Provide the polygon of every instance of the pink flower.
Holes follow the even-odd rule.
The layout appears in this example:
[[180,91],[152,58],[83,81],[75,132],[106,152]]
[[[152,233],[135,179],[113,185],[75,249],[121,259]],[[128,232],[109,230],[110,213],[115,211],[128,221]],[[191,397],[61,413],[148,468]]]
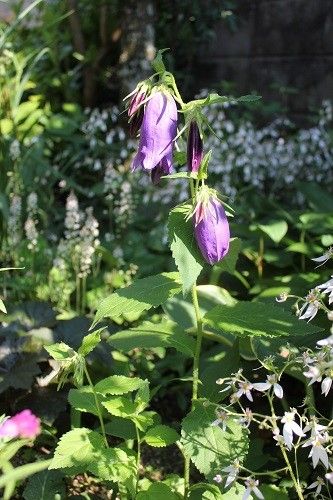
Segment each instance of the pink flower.
[[40,433],[40,420],[29,410],[24,410],[19,413],[3,422],[0,426],[0,438],[34,438]]

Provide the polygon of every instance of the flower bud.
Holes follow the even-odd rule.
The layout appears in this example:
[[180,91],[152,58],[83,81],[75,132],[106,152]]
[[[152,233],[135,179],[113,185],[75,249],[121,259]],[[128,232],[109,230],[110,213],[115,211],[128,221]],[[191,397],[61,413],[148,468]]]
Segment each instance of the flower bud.
[[163,166],[164,172],[172,170],[172,162],[173,142],[177,133],[177,107],[173,98],[169,92],[158,91],[152,93],[145,107],[143,119],[140,132],[140,138],[138,150],[132,164],[132,171],[138,168],[142,168],[146,170],[151,170],[157,167],[163,160]]
[[199,128],[196,121],[191,121],[188,138],[187,147],[187,156],[188,172],[198,172],[203,156],[203,142],[201,138]]
[[223,205],[217,197],[216,192],[204,186],[203,186],[197,195],[197,202],[194,214],[194,230],[197,243],[203,257],[211,265],[218,263],[229,251],[230,233],[228,222]]
[[129,105],[128,112],[128,117],[131,118],[140,108],[142,104],[145,99],[147,94],[146,90],[138,89],[135,93]]

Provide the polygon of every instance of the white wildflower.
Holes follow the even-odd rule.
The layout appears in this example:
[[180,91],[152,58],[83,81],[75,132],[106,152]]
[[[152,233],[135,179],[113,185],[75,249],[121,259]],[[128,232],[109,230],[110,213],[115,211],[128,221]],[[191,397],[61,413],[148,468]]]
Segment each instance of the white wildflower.
[[281,385],[277,383],[277,376],[274,374],[270,375],[268,375],[267,378],[266,382],[260,383],[254,383],[253,386],[254,389],[261,392],[265,392],[273,387],[273,389],[275,396],[281,399],[283,398],[283,389]]
[[228,416],[228,415],[225,411],[221,410],[219,410],[215,413],[217,414],[217,419],[213,421],[211,425],[214,426],[221,426],[222,430],[225,431],[227,426]]
[[239,461],[236,459],[231,465],[226,467],[222,469],[222,471],[228,473],[226,480],[225,487],[226,488],[227,488],[236,480],[239,473],[240,467]]
[[300,425],[295,422],[295,417],[296,411],[294,410],[290,412],[285,412],[283,418],[282,416],[281,422],[284,424],[283,429],[283,434],[284,442],[289,450],[291,449],[293,441],[293,433],[300,437],[304,437],[305,435]]
[[323,445],[325,443],[328,441],[328,436],[326,432],[324,435],[318,434],[312,437],[303,444],[302,447],[306,447],[311,446],[311,449],[308,457],[312,458],[313,468],[316,468],[320,460],[325,467],[325,468],[329,468],[329,463],[327,451]]
[[315,482],[314,482],[307,487],[307,489],[316,489],[314,493],[315,495],[319,495],[321,491],[322,487],[325,483],[323,479],[319,476],[318,476]]
[[318,262],[321,263],[317,266],[315,267],[319,267],[323,265],[331,258],[333,258],[333,246],[332,246],[327,249],[327,250],[322,256],[315,258],[310,259],[313,260],[314,262]]
[[316,288],[311,290],[305,298],[305,301],[298,313],[299,319],[308,319],[308,321],[310,321],[314,318],[318,311],[321,305],[319,300],[320,296],[320,292],[318,288],[319,287]]
[[252,496],[253,498],[253,494],[258,498],[261,500],[265,500],[263,495],[258,488],[259,482],[260,481],[253,479],[255,478],[249,478],[245,481],[246,489],[243,495],[242,500],[246,500]]

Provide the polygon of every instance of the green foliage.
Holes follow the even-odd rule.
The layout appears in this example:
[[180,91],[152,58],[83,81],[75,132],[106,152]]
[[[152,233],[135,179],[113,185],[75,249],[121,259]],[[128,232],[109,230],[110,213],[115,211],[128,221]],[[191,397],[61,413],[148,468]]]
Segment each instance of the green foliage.
[[95,388],[96,392],[103,395],[122,395],[139,389],[143,385],[143,380],[136,378],[130,378],[123,376],[118,375],[114,375],[102,380],[96,384]]
[[147,491],[139,492],[136,498],[138,500],[156,500],[157,498],[160,500],[179,500],[181,497],[172,492],[169,486],[161,482],[157,483],[154,483],[149,487]]
[[115,292],[109,297],[102,301],[96,313],[93,326],[101,320],[106,317],[116,318],[124,313],[141,313],[148,310],[152,307],[156,307],[162,304],[170,297],[180,292],[180,286],[177,273],[162,273],[162,274],[138,280],[128,287],[124,289],[120,289]]
[[173,444],[181,438],[176,431],[170,427],[163,425],[158,425],[150,428],[147,432],[144,437],[144,441],[149,445],[153,447],[162,447],[167,446]]
[[63,474],[57,470],[46,470],[35,474],[29,478],[26,486],[23,492],[23,498],[26,500],[36,500],[37,498],[40,500],[55,500],[57,494],[60,498],[64,497],[65,493],[65,489],[64,478]]
[[166,321],[157,324],[149,322],[145,322],[139,326],[128,330],[124,330],[111,336],[108,342],[115,348],[122,351],[129,351],[136,348],[171,347],[188,356],[193,356],[195,343],[194,339],[184,332],[184,330],[175,323],[171,321]]
[[171,250],[182,281],[183,293],[184,295],[188,294],[196,281],[202,270],[204,265],[203,259],[198,248],[194,235],[192,218],[187,218],[192,209],[192,205],[184,204],[173,209],[170,213],[168,221],[168,231]]
[[224,467],[228,466],[236,459],[242,461],[245,459],[248,449],[248,439],[246,430],[230,418],[227,423],[227,428],[224,432],[220,427],[211,425],[216,417],[214,406],[210,404],[207,400],[199,400],[195,405],[194,409],[184,418],[182,425],[182,442],[184,449],[184,453],[189,456],[191,460],[198,470],[208,478],[211,479]]
[[275,337],[308,334],[317,332],[322,329],[314,325],[302,323],[293,315],[274,305],[257,302],[239,302],[233,306],[224,306],[220,305],[215,307],[205,315],[204,321],[209,325],[223,334],[228,333],[242,337],[246,336]]

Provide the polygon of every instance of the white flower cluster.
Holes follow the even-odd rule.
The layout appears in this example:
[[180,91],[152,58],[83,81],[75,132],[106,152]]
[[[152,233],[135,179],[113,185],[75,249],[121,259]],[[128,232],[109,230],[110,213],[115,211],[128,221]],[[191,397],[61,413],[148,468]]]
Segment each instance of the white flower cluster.
[[[217,174],[219,181],[217,187],[228,196],[234,197],[238,189],[248,185],[259,189],[264,193],[269,189],[269,195],[280,195],[297,180],[312,181],[328,184],[333,183],[333,146],[328,125],[332,118],[332,108],[329,101],[325,101],[322,106],[321,112],[316,125],[308,129],[301,129],[295,132],[295,125],[288,119],[278,119],[266,126],[259,128],[251,121],[240,121],[237,125],[229,118],[227,109],[231,104],[214,104],[209,107],[206,116],[208,121],[217,136],[210,134],[205,143],[205,149],[214,151],[209,167],[210,172]],[[203,91],[202,96],[207,95],[208,91]]]
[[93,258],[97,248],[100,243],[98,239],[99,233],[99,224],[97,220],[94,216],[92,207],[87,207],[85,216],[80,210],[77,198],[73,191],[69,195],[66,202],[65,231],[65,238],[60,240],[57,250],[57,254],[54,262],[54,266],[63,270],[71,263],[78,277],[83,278],[89,275],[91,271],[93,263]]
[[38,221],[37,217],[38,207],[38,197],[35,192],[31,192],[27,198],[27,218],[24,224],[24,228],[26,237],[28,241],[28,249],[33,252],[37,250],[38,236],[39,234],[37,228]]
[[[289,452],[293,450],[296,456],[298,448],[310,448],[309,455],[314,470],[321,465],[325,470],[325,479],[319,476],[316,481],[309,485],[307,489],[315,489],[319,492],[324,485],[329,488],[328,484],[332,479],[333,463],[330,459],[331,452],[333,445],[333,419],[325,425],[320,424],[315,414],[308,416],[306,409],[301,415],[294,407],[286,411],[281,416],[276,415],[273,403],[274,397],[281,399],[285,396],[283,389],[279,382],[280,375],[275,373],[267,375],[265,382],[251,383],[243,374],[242,369],[230,377],[216,380],[217,384],[225,386],[220,392],[231,391],[230,404],[223,407],[217,406],[216,411],[217,418],[210,425],[219,427],[225,432],[230,421],[236,421],[248,429],[252,422],[256,423],[259,427],[270,431],[272,437],[280,448],[284,457]],[[213,480],[221,484],[225,479],[224,488],[228,488],[235,480],[244,480],[246,488],[242,498],[245,500],[251,496],[263,499],[263,495],[258,488],[259,483],[254,477],[252,472],[236,460],[229,466],[222,469],[221,473],[217,474]],[[241,399],[244,397],[253,404],[253,391],[259,391],[266,395],[271,409],[271,415],[263,415],[243,406]],[[322,341],[321,345],[329,345],[331,350],[333,345],[333,334],[326,342]],[[286,471],[290,470],[290,462],[286,459]],[[237,404],[241,412],[236,412],[232,406]],[[250,477],[242,476],[241,472],[250,473]],[[298,484],[300,490],[302,485]]]
[[22,198],[17,194],[13,194],[10,199],[9,215],[8,220],[8,244],[14,247],[18,245],[21,239],[21,233],[22,225],[21,227],[22,205]]

